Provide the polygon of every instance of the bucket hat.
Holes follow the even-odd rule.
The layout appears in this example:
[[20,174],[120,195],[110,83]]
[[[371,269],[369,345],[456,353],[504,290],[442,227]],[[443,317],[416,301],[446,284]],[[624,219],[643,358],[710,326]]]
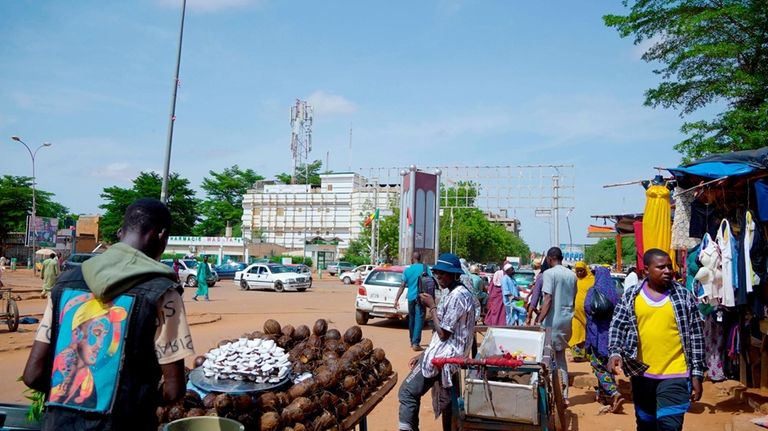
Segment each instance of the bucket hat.
[[448,273],[463,274],[463,272],[460,260],[456,255],[449,253],[444,253],[439,256],[436,266],[435,264],[432,268],[433,271],[440,271]]

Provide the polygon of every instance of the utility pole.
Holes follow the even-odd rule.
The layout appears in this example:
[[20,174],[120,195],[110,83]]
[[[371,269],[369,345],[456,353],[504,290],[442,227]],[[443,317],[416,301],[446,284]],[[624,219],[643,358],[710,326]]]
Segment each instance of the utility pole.
[[167,205],[168,197],[168,189],[171,153],[175,118],[175,112],[177,96],[177,91],[179,84],[179,75],[182,47],[185,14],[186,4],[186,0],[182,0],[182,11],[177,54],[175,74],[173,86],[170,117],[169,121],[166,150],[160,200]]
[[560,247],[559,218],[559,176],[556,175],[552,177],[553,183],[553,204],[554,226],[554,246]]
[[371,259],[371,265],[375,265],[377,260],[378,240],[378,224],[379,220],[375,216],[378,205],[378,179],[373,179],[372,183],[374,187],[374,194],[373,217],[371,227],[371,242],[370,247]]

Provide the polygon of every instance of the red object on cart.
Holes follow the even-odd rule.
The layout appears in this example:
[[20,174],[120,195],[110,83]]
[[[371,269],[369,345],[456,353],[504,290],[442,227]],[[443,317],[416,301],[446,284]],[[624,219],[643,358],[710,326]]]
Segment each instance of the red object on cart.
[[508,353],[501,356],[494,356],[481,359],[476,359],[465,357],[439,358],[434,358],[431,360],[432,364],[438,367],[441,367],[447,364],[451,364],[458,365],[464,368],[471,366],[487,366],[511,368],[517,368],[523,365],[525,362]]

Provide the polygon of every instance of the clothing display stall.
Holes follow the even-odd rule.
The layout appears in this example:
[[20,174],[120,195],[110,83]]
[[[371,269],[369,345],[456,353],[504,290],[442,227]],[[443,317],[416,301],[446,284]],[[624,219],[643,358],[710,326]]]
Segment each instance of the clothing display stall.
[[[676,187],[670,196],[669,188],[657,183],[646,188],[648,200],[642,228],[643,243],[638,252],[651,246],[665,250],[664,245],[669,243],[669,250],[678,254],[679,273],[685,280],[686,287],[697,295],[705,330],[707,375],[714,381],[729,379],[739,380],[747,386],[768,389],[768,276],[768,146],[760,149],[712,155],[683,166],[667,169],[674,177]],[[672,199],[674,203],[673,221],[670,227],[662,223],[670,219],[663,214]]]

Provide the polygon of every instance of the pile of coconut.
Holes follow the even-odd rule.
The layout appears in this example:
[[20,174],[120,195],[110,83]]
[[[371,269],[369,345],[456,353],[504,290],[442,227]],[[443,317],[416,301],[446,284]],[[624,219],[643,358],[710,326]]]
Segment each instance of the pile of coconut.
[[249,394],[210,393],[201,399],[197,392],[189,390],[182,401],[174,405],[158,408],[157,414],[160,424],[186,417],[203,416],[218,416],[234,419],[242,423],[246,430],[268,431],[333,430],[340,429],[340,423],[351,414],[392,374],[392,367],[382,348],[374,348],[372,341],[364,337],[359,326],[352,326],[342,334],[338,329],[329,329],[326,319],[317,319],[311,331],[307,325],[282,325],[271,318],[264,323],[263,330],[245,334],[236,340],[222,340],[218,347],[195,359],[195,367],[201,367],[208,378],[252,381],[259,383],[276,382],[290,375],[297,382],[281,392],[271,391]]

